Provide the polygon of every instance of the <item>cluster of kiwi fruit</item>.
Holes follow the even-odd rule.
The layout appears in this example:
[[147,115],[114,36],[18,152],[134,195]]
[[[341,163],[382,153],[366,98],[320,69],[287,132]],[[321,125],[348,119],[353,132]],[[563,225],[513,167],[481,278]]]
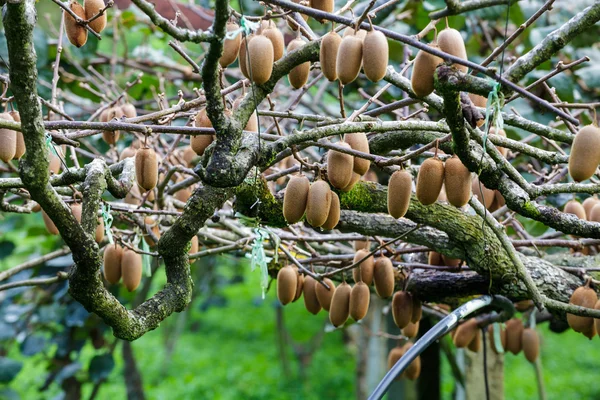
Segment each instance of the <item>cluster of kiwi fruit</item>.
[[104,252],[103,271],[106,281],[112,284],[117,284],[122,278],[124,284],[128,291],[133,291],[140,285],[142,274],[142,255],[134,251],[127,247],[123,247],[115,243],[106,246]]
[[[595,195],[587,198],[581,203],[575,199],[568,201],[563,208],[563,213],[572,214],[578,218],[585,221],[585,220],[593,222],[600,222],[600,202]],[[589,255],[595,249],[597,253],[597,246],[585,246],[582,250],[582,254]]]
[[291,177],[286,187],[283,203],[283,215],[287,222],[291,224],[298,222],[306,215],[306,221],[315,228],[319,227],[325,230],[330,230],[334,228],[339,221],[340,213],[340,203],[338,195],[332,190],[326,181],[319,179],[311,184],[305,175],[300,174]]
[[[69,13],[65,11],[64,20],[66,36],[72,44],[80,49],[87,41],[88,32],[86,28],[83,24],[79,24],[75,18]],[[72,0],[69,4],[70,10],[82,20],[86,21],[97,15],[105,7],[104,0],[84,0],[83,7],[77,0]],[[101,32],[105,29],[107,22],[107,17],[105,13],[87,24],[96,34]]]
[[357,264],[353,271],[353,278],[355,282],[363,282],[368,286],[374,284],[377,295],[381,298],[385,299],[391,297],[394,291],[396,280],[395,271],[391,259],[385,256],[381,256],[375,259],[370,253],[369,249],[370,245],[369,241],[354,241],[354,247],[356,252],[352,263]]
[[[406,353],[413,345],[413,343],[407,340],[404,345],[400,345],[401,341],[398,341],[398,345],[390,350],[387,361],[388,363],[388,370],[390,370]],[[417,356],[402,373],[395,379],[398,380],[405,378],[412,380],[416,380],[420,376],[421,368],[421,363],[420,356]]]
[[419,325],[422,315],[422,309],[421,302],[417,297],[406,291],[398,291],[393,295],[392,306],[392,312],[394,323],[401,329],[402,333],[405,337],[412,338],[416,337],[419,329]]
[[[434,91],[434,76],[437,66],[443,62],[443,59],[427,52],[420,50],[414,60],[411,81],[412,90],[417,97],[424,97],[430,94]],[[441,31],[430,45],[431,47],[462,59],[467,60],[467,55],[464,41],[459,31],[448,27]],[[468,72],[468,67],[453,63],[453,67],[464,73]]]
[[590,178],[594,175],[600,162],[600,128],[595,125],[588,125],[579,129],[573,141],[568,163],[568,172],[575,182],[580,182]]
[[[573,293],[570,298],[569,304],[600,310],[600,301],[595,290],[591,286],[591,279],[589,279],[584,286],[577,288]],[[596,319],[589,317],[578,316],[567,313],[567,321],[570,327],[575,331],[581,333],[590,339],[592,339],[600,330],[600,319]]]
[[447,202],[459,208],[467,204],[471,196],[471,174],[458,157],[455,155],[444,162],[436,156],[425,160],[420,167],[417,177],[416,191],[416,195],[419,201],[424,205],[430,205],[437,201],[444,185]]
[[[101,122],[109,122],[115,119],[119,120],[124,117],[127,118],[134,118],[137,116],[137,112],[135,106],[128,102],[121,105],[115,105],[111,107],[106,108],[100,113],[99,120]],[[102,132],[102,137],[105,142],[110,145],[115,145],[120,136],[120,131],[116,130],[112,131],[107,130]]]
[[345,31],[343,37],[333,30],[322,38],[320,49],[320,64],[323,75],[331,82],[339,79],[340,83],[344,85],[351,83],[357,78],[362,68],[365,75],[371,82],[378,82],[385,76],[389,59],[389,48],[387,39],[383,33],[372,29],[368,32],[362,29],[358,30],[348,27]]
[[[327,154],[327,177],[332,186],[344,192],[350,191],[363,175],[369,170],[370,164],[369,160],[334,150],[329,150]],[[345,134],[343,140],[335,144],[341,147],[350,150],[350,149],[370,154],[368,139],[365,133],[359,132],[360,133]]]
[[478,177],[474,176],[472,183],[472,190],[473,194],[477,196],[478,200],[483,204],[484,204],[488,211],[493,212],[505,205],[505,200],[501,193],[497,190],[488,189],[484,184],[480,182]]
[[428,255],[428,264],[436,266],[444,266],[454,268],[458,268],[461,263],[461,259],[452,258],[434,251],[430,251]]
[[[24,139],[22,132],[0,127],[0,160],[1,160],[7,163],[13,159],[17,160],[21,158],[26,151]],[[0,119],[3,120],[20,122],[20,114],[16,111],[11,111],[9,112],[0,113]]]

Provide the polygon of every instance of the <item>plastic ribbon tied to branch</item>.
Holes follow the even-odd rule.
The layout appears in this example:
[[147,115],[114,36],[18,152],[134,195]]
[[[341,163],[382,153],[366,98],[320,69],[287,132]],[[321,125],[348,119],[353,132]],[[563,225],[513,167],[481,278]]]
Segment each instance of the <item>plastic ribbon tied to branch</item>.
[[55,148],[53,144],[52,146],[52,137],[49,132],[46,132],[45,135],[45,139],[47,147],[57,156],[58,156],[57,150]]
[[110,211],[111,211],[110,205],[106,204],[103,203],[101,207],[101,215],[103,220],[104,226],[105,234],[107,237],[110,244],[114,244],[111,228],[113,220],[113,217]]
[[486,112],[483,143],[483,153],[485,153],[490,128],[490,124],[494,124],[495,132],[498,133],[503,127],[503,119],[501,111],[504,104],[504,95],[499,91],[501,84],[495,81],[493,89],[488,95],[486,106]]
[[238,36],[242,31],[247,37],[251,33],[256,31],[260,28],[260,24],[247,20],[243,15],[240,20],[240,27],[233,31],[227,32],[225,36],[226,39],[231,40]]

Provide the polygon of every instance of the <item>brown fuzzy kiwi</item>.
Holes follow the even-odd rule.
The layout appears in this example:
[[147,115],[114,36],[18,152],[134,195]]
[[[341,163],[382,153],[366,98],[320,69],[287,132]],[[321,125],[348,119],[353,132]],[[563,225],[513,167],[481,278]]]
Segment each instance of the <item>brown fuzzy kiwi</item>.
[[482,342],[482,334],[481,329],[477,328],[475,336],[473,339],[468,345],[468,349],[476,353],[480,351]]
[[[362,132],[357,133],[347,134],[344,135],[344,142],[350,145],[350,147],[354,150],[369,154],[370,154],[369,143],[366,134]],[[358,157],[354,157],[353,170],[359,177],[365,174],[369,170],[370,166],[370,161],[366,159]]]
[[[594,319],[594,330],[598,332],[600,332],[600,319]],[[600,310],[600,300],[598,300],[595,305],[594,307],[596,310]]]
[[[292,22],[288,19],[287,22],[288,26],[294,31],[297,31],[298,29],[298,28],[297,24]],[[308,19],[308,15],[304,14],[301,13],[300,15],[306,22]],[[293,3],[299,4],[304,0],[292,0]]]
[[160,239],[161,234],[160,233],[160,229],[158,223],[154,218],[150,216],[146,216],[144,220],[146,232],[144,232],[144,238],[148,245],[152,247],[156,244],[155,242],[149,234],[147,234],[147,230],[150,229],[157,239]]
[[316,292],[316,285],[321,286],[315,279],[307,275],[304,280],[303,290],[303,294],[305,307],[311,314],[315,315],[319,313],[322,307],[318,300]]
[[320,49],[320,64],[322,73],[329,81],[333,82],[338,78],[336,66],[338,52],[342,39],[338,33],[331,31],[322,38]]
[[600,203],[597,204],[593,206],[590,212],[589,221],[598,222],[600,222]]
[[472,318],[459,325],[456,329],[456,331],[453,337],[453,341],[454,345],[458,348],[463,348],[468,346],[475,337],[479,329],[477,325],[478,323],[476,319]]
[[[579,306],[587,308],[593,308],[598,300],[597,294],[593,289],[586,285],[578,288],[574,291],[570,299],[570,303]],[[567,314],[567,321],[569,325],[574,331],[582,333],[585,332],[589,332],[594,323],[593,318],[578,316],[568,313]]]
[[321,227],[324,230],[330,230],[334,229],[337,225],[339,221],[340,217],[340,201],[338,195],[332,191],[331,193],[332,197],[331,200],[330,207],[327,219]]
[[393,293],[395,284],[394,271],[392,262],[389,258],[385,257],[379,257],[375,262],[374,266],[374,270],[373,279],[375,284],[375,288],[378,295],[382,298],[386,298],[390,297]]
[[366,315],[368,311],[370,302],[370,291],[368,286],[363,282],[359,282],[354,285],[351,291],[349,304],[350,310],[350,316],[356,321],[362,320]]
[[82,210],[82,204],[80,203],[71,203],[70,208],[71,208],[71,212],[79,224],[80,222],[81,224]]
[[[391,349],[388,355],[387,364],[388,362],[388,370],[390,370],[398,361],[404,354],[404,348],[399,346],[398,346]],[[395,378],[395,380],[400,380],[406,373],[406,369],[405,372],[404,372]]]
[[[249,118],[244,130],[254,132],[258,132],[258,119],[256,111],[254,111]],[[232,105],[233,110],[237,110],[244,99],[245,99],[246,95],[239,97],[234,101],[233,106]]]
[[321,179],[311,184],[308,194],[306,210],[306,219],[309,224],[315,228],[323,225],[327,220],[328,215],[332,199],[331,190],[329,184]]
[[434,251],[430,251],[428,255],[428,264],[438,266],[444,266],[444,262],[440,253]]
[[[120,107],[113,107],[104,111],[100,116],[100,122],[109,122],[115,119],[119,119],[123,117],[123,113]],[[102,134],[103,140],[108,144],[114,145],[120,136],[120,131],[117,130],[113,131],[103,131]]]
[[600,161],[600,128],[592,125],[587,125],[579,130],[574,139],[571,147],[571,151],[569,156],[568,169],[570,175],[575,181],[579,182],[588,179],[594,175]]
[[595,195],[585,199],[582,204],[583,207],[585,211],[587,221],[588,220],[590,219],[591,213],[592,208],[599,202],[599,199]]
[[124,202],[128,204],[134,205],[138,205],[142,203],[140,199],[141,195],[139,188],[137,184],[133,185],[130,190],[125,197]]
[[[239,52],[242,41],[242,37],[239,33],[238,35],[231,39],[225,39],[223,43],[223,53],[219,59],[219,63],[223,69],[224,68],[235,62]],[[234,22],[227,22],[226,27],[227,32],[231,32],[239,30],[239,25]]]
[[282,305],[286,305],[294,300],[296,293],[298,282],[298,276],[297,272],[293,267],[288,265],[280,269],[277,275],[277,295],[279,300]]
[[[198,238],[195,234],[190,241],[191,243],[190,250],[189,248],[188,254],[194,254],[198,252],[199,250],[199,245]],[[191,260],[190,263],[194,261],[192,260]]]
[[[23,133],[19,131],[16,131],[16,150],[13,159],[19,159],[22,157],[26,150]],[[20,115],[18,111],[10,111],[12,112],[8,112],[15,122],[21,122]]]
[[334,0],[310,0],[310,6],[315,9],[331,13],[334,11]]
[[352,177],[349,183],[345,187],[340,189],[340,191],[345,192],[349,192],[361,178],[361,176],[355,172],[353,172]]
[[522,334],[524,327],[521,319],[513,318],[506,322],[506,343],[505,350],[510,352],[516,355],[522,350]]
[[331,302],[334,294],[336,290],[336,287],[333,281],[328,278],[324,278],[323,281],[329,288],[329,289],[319,283],[315,281],[315,291],[317,299],[319,303],[323,309],[329,312],[331,306]]
[[[421,368],[421,363],[420,356],[418,356],[409,364],[404,373],[407,379],[415,381],[420,376]],[[403,354],[406,354],[413,345],[411,342],[407,342],[403,347]]]
[[421,320],[422,316],[422,302],[414,295],[412,295],[412,311],[411,322],[415,323]]
[[338,51],[338,55],[336,63],[336,69],[340,82],[345,85],[355,80],[359,74],[362,62],[362,55],[363,41],[357,36],[350,36],[350,35],[342,38]]
[[[329,150],[327,157],[327,176],[332,186],[339,189],[346,187],[351,181],[353,174],[353,158],[351,155],[333,150]],[[338,142],[337,145],[346,149],[351,149],[350,144],[343,142]]]
[[118,283],[121,278],[121,268],[123,252],[123,248],[116,243],[112,244],[108,244],[105,249],[104,253],[103,264],[103,273],[105,278],[109,283],[114,284]]
[[368,33],[369,32],[363,29],[359,29],[357,33],[355,35],[355,30],[351,27],[347,27],[344,31],[343,37],[351,36],[355,36],[359,38],[362,41],[364,41]]
[[494,206],[498,208],[503,207],[505,204],[505,200],[501,193],[497,190],[494,190]]
[[137,117],[137,111],[135,107],[132,103],[126,102],[120,107],[123,114],[126,118],[133,118]]
[[[501,129],[496,132],[496,128],[495,127],[491,127],[489,133],[493,135],[494,134],[496,134],[505,138],[507,138],[507,134],[506,134],[505,130]],[[497,147],[498,151],[500,152],[502,156],[506,158],[508,154],[508,149],[503,147]]]
[[347,320],[349,316],[350,310],[350,297],[352,289],[351,289],[350,285],[343,281],[336,289],[334,293],[331,301],[331,305],[329,313],[330,322],[334,327],[338,327],[344,324]]
[[[268,38],[271,42],[273,46],[273,54],[274,56],[273,61],[277,61],[283,57],[285,49],[284,37],[282,32],[277,27],[273,21],[269,19],[269,26],[261,32],[261,36],[262,35]],[[288,52],[291,51],[288,44]],[[302,46],[304,43],[302,41]]]
[[191,146],[186,146],[184,150],[183,151],[182,157],[187,166],[191,168],[195,165],[194,160],[197,155],[197,154],[193,149]]
[[135,291],[141,282],[142,274],[142,255],[134,251],[124,247],[121,263],[121,271],[123,283],[129,292]]
[[586,220],[586,211],[583,205],[576,200],[569,200],[565,205],[563,211],[565,213],[572,214],[583,220]]
[[387,203],[388,213],[396,219],[401,218],[405,215],[409,207],[412,190],[412,176],[407,170],[397,170],[391,176],[388,184]]
[[[4,128],[0,128],[0,160],[1,160],[7,163],[15,157],[17,150],[17,132],[14,130]],[[11,121],[14,121],[13,117],[8,113],[0,113],[0,119]]]
[[370,242],[368,238],[365,240],[355,240],[353,243],[353,247],[355,251],[362,250],[367,250],[367,252],[370,248]]
[[42,215],[44,223],[48,232],[53,235],[58,235],[59,233],[58,229],[54,223],[42,208]]
[[539,353],[539,348],[540,344],[539,341],[539,337],[537,333],[534,329],[529,328],[525,328],[522,333],[522,345],[524,354],[526,358],[529,362],[534,363],[538,357]]
[[414,323],[410,322],[401,330],[401,331],[403,335],[409,338],[414,338],[418,335],[419,327],[419,322]]
[[53,151],[49,150],[49,156],[48,154],[49,160],[49,170],[51,174],[58,174],[60,170],[61,166],[61,161],[60,159]]
[[158,179],[158,163],[157,156],[154,150],[150,148],[142,148],[137,151],[135,158],[135,164],[136,178],[139,185],[146,190],[151,190],[156,186]]
[[267,37],[260,35],[253,38],[248,44],[248,52],[249,62],[247,66],[248,72],[251,76],[251,78],[255,83],[260,85],[266,82],[270,79],[273,67],[274,51],[272,42]]
[[254,35],[249,35],[244,37],[241,41],[238,54],[239,64],[240,70],[246,78],[250,79],[248,70],[247,65],[248,63],[247,48],[252,39],[256,36]]
[[413,302],[412,297],[410,293],[405,291],[399,291],[394,294],[392,302],[392,309],[393,319],[396,325],[401,329],[407,326],[411,322],[413,313]]
[[514,305],[516,310],[520,312],[524,312],[530,309],[534,306],[534,304],[532,300],[522,300],[520,301],[515,303]]
[[424,161],[419,170],[417,178],[416,191],[416,195],[419,201],[424,205],[429,205],[435,203],[439,195],[444,179],[444,164],[437,156]]
[[468,93],[468,96],[476,107],[482,108],[486,108],[487,104],[487,98],[483,96],[472,93]]
[[[197,155],[202,156],[207,147],[212,143],[214,139],[214,135],[197,135],[195,136],[191,136],[190,141],[190,145],[191,147]],[[212,123],[208,117],[205,109],[201,109],[196,115],[194,121],[194,126],[202,128],[212,128]]]
[[297,283],[295,295],[293,301],[294,302],[295,302],[302,296],[303,290],[304,280],[304,275],[300,274],[297,267],[293,267],[296,272],[297,276]]
[[460,264],[461,259],[451,258],[444,255],[441,255],[444,265],[448,267],[457,268]]
[[[424,97],[430,94],[434,91],[434,74],[437,66],[444,61],[441,58],[421,50],[420,50],[414,60],[411,79],[411,88],[417,97]],[[429,46],[435,49],[439,49],[438,45],[432,44]]]
[[373,82],[377,82],[385,77],[389,59],[389,49],[387,39],[381,31],[370,30],[363,41],[363,52],[362,56],[363,62],[363,71],[368,79]]
[[460,208],[467,204],[471,196],[471,174],[458,157],[454,154],[450,159],[446,160],[445,165],[444,184],[446,188],[447,200],[453,205]]
[[130,146],[129,146],[125,148],[124,148],[119,157],[120,162],[121,161],[127,158],[135,157],[137,150],[138,149],[135,149]]
[[[70,13],[64,12],[64,17],[65,31],[70,42],[75,46],[79,48],[83,46],[87,41],[87,37],[88,33],[86,28],[82,25],[79,25],[76,20],[72,17]],[[83,20],[86,20],[85,11],[83,7],[76,1],[72,0],[69,5],[70,10]]]
[[306,210],[309,191],[310,189],[310,184],[305,175],[297,175],[291,177],[287,185],[284,196],[283,205],[283,213],[284,217],[289,224],[295,223],[301,220]]
[[[359,266],[353,269],[353,278],[356,284],[361,281],[369,286],[373,283],[374,265],[374,259],[372,255],[366,259],[359,264]],[[353,263],[359,262],[361,260],[369,254],[369,251],[364,249],[359,249],[354,256]]]
[[185,188],[178,191],[174,194],[175,199],[183,203],[187,203],[192,194],[192,192],[189,188]]
[[95,233],[95,240],[97,243],[101,243],[104,238],[105,234],[105,230],[104,221],[102,217],[100,217],[96,220],[98,221],[96,226]]
[[[441,50],[447,53],[455,56],[462,59],[467,60],[467,54],[464,41],[459,31],[451,28],[446,28],[438,33],[437,39],[437,43],[440,49]],[[453,64],[453,66],[464,73],[468,73],[468,67],[458,64]]]
[[[477,176],[475,176],[472,182],[472,189],[473,195],[477,196],[479,201],[483,204],[489,209],[493,203],[495,199],[495,195],[494,191],[487,188],[482,183],[481,186],[482,190],[480,192],[480,187],[479,180]],[[483,203],[485,199],[485,204]]]
[[[89,20],[91,18],[97,15],[105,6],[104,1],[102,0],[84,0],[84,4],[83,6],[85,13],[85,19]],[[91,29],[98,33],[102,32],[105,28],[107,23],[107,16],[105,11],[102,15],[91,21],[88,25]]]
[[[488,326],[488,334],[492,350],[497,354],[500,354],[499,349],[496,348],[495,343],[494,328],[493,324],[492,324]],[[500,337],[500,342],[502,346],[503,351],[506,347],[506,331],[502,326],[500,323],[499,333]]]
[[[290,83],[293,88],[297,89],[301,89],[307,82],[309,77],[310,71],[310,62],[305,62],[296,66],[289,72],[288,77]],[[287,49],[288,53],[292,52],[303,47],[306,43],[301,38],[297,38],[289,42]]]

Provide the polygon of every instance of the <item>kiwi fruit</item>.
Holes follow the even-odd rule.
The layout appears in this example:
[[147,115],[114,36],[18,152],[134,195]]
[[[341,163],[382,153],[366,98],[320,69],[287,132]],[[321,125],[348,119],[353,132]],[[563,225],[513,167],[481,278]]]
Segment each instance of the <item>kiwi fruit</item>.
[[579,130],[574,139],[572,145],[568,163],[568,170],[570,175],[575,181],[580,182],[590,178],[594,175],[600,161],[600,128],[592,125],[587,125]]
[[[300,89],[307,83],[310,71],[310,62],[305,62],[296,66],[289,72],[288,77],[290,83],[292,87],[296,89]],[[289,42],[287,49],[288,53],[294,51],[303,47],[305,43],[301,38],[297,38]]]
[[365,240],[355,240],[353,243],[353,247],[355,251],[362,250],[367,250],[367,252],[370,248],[370,242],[368,238]]
[[376,292],[381,298],[389,298],[393,293],[395,284],[394,271],[392,262],[389,258],[385,257],[380,257],[375,261],[374,268],[373,279],[374,281]]
[[[296,31],[298,30],[298,28],[297,24],[293,23],[288,20],[287,19],[287,23],[291,30]],[[306,22],[308,19],[308,15],[300,13],[300,15]],[[293,3],[299,4],[304,0],[292,0]]]
[[468,346],[473,340],[477,334],[479,330],[478,323],[476,319],[472,318],[459,325],[456,329],[455,333],[453,337],[453,341],[454,345],[458,348],[464,348]]
[[538,357],[539,353],[539,348],[540,344],[539,341],[539,337],[537,333],[534,329],[529,328],[525,328],[522,333],[522,345],[524,354],[526,358],[529,362],[534,363]]
[[135,164],[136,178],[139,185],[146,190],[151,190],[156,186],[158,179],[158,163],[157,156],[154,150],[150,148],[142,148],[137,151],[135,158]]
[[333,281],[328,278],[324,278],[323,283],[330,287],[328,289],[319,282],[315,281],[315,291],[317,299],[319,303],[323,309],[329,312],[330,311],[331,303],[334,294],[336,290],[336,287]]
[[340,191],[345,192],[349,192],[361,178],[361,176],[355,172],[353,172],[352,177],[349,183],[345,187],[340,189]]
[[[417,97],[424,97],[430,94],[434,91],[434,77],[435,71],[438,65],[443,62],[443,59],[439,57],[426,52],[422,50],[420,50],[414,60],[411,79],[411,86],[412,90]],[[439,49],[439,47],[433,43],[429,46],[435,49]]]
[[[219,59],[219,63],[223,69],[224,68],[235,62],[239,52],[242,39],[240,33],[231,39],[225,39],[223,43],[223,53]],[[227,22],[226,27],[227,32],[231,32],[235,31],[239,29],[239,25],[234,22]]]
[[139,205],[141,202],[140,198],[141,194],[139,189],[136,182],[136,184],[133,184],[130,190],[125,197],[124,202],[128,204],[135,205]]
[[494,206],[498,209],[504,206],[505,204],[505,200],[501,193],[497,190],[494,190]]
[[[489,131],[489,133],[493,135],[496,134],[505,138],[507,138],[506,132],[503,129],[499,129],[496,133],[496,129],[495,127],[491,127]],[[500,152],[502,156],[506,158],[508,154],[508,149],[503,147],[497,147],[498,151]]]
[[[354,150],[369,154],[370,154],[369,143],[366,134],[362,132],[356,133],[344,134],[344,142],[350,145],[350,147]],[[364,175],[368,171],[370,167],[370,161],[366,159],[358,157],[354,157],[353,171],[360,176]]]
[[401,329],[407,326],[412,321],[413,309],[413,302],[411,294],[405,291],[399,291],[394,294],[392,302],[392,309],[393,319],[396,325]]
[[347,320],[349,316],[350,310],[350,297],[352,289],[351,289],[350,285],[343,281],[336,289],[331,300],[331,306],[329,312],[329,318],[331,323],[334,327],[338,327],[344,324]]
[[[258,132],[258,127],[259,127],[257,114],[255,110],[251,115],[244,129],[244,130],[252,132]],[[235,110],[237,110],[244,99],[246,95],[239,97],[234,101],[232,108]]]
[[297,267],[293,267],[297,275],[297,284],[295,294],[293,301],[294,302],[295,302],[302,296],[304,281],[304,275],[300,274]]
[[126,102],[120,107],[123,114],[126,118],[133,118],[137,117],[137,111],[135,107],[132,103]]
[[104,238],[105,234],[105,230],[104,221],[102,217],[100,217],[96,220],[98,221],[96,226],[95,233],[95,239],[96,243],[101,243]]
[[391,176],[388,184],[387,199],[388,214],[397,219],[403,217],[406,213],[409,207],[412,189],[412,176],[407,170],[397,170]]
[[114,284],[118,283],[121,278],[121,268],[123,252],[123,248],[116,243],[105,246],[106,247],[104,252],[103,267],[104,265],[103,272],[105,278],[109,283]]
[[416,191],[416,195],[419,201],[424,205],[429,205],[435,203],[439,195],[444,179],[445,172],[444,171],[444,164],[437,156],[424,161],[419,170],[417,178]]
[[362,62],[363,42],[358,36],[350,35],[342,38],[338,51],[338,55],[336,63],[336,69],[340,82],[345,85],[355,80],[359,74]]
[[443,255],[441,255],[443,262],[444,265],[448,267],[457,268],[460,264],[461,259],[451,258],[450,257]]
[[534,304],[532,300],[522,300],[520,301],[515,303],[514,305],[516,310],[520,312],[524,312],[530,309],[534,306]]
[[344,31],[343,37],[351,36],[355,36],[359,38],[362,41],[364,41],[368,33],[369,32],[363,29],[359,29],[355,35],[355,29],[351,27],[347,27]]
[[249,79],[250,78],[247,66],[248,63],[247,48],[252,39],[256,36],[254,35],[248,35],[243,38],[240,43],[238,55],[239,60],[239,64],[240,70],[245,77]]
[[414,338],[417,336],[419,328],[419,322],[414,323],[410,322],[401,330],[403,335],[409,338]]
[[156,237],[158,239],[160,239],[161,234],[160,233],[160,229],[157,222],[154,218],[150,216],[146,216],[144,220],[146,230],[144,233],[144,238],[148,244],[148,245],[152,247],[156,244],[150,235],[146,233],[147,229],[150,228],[150,229]]
[[[282,33],[273,22],[274,21],[270,20],[267,28],[262,30],[261,35],[265,36],[271,41],[273,48],[273,61],[277,61],[283,57],[285,48],[284,37]],[[288,52],[291,51],[288,44]],[[301,44],[304,45],[303,41]],[[298,46],[296,47],[302,47]]]
[[321,286],[315,279],[308,275],[304,278],[303,293],[305,307],[311,314],[315,315],[319,313],[322,307],[317,297],[316,289],[316,285]]
[[331,194],[332,195],[329,212],[327,218],[326,222],[320,227],[324,230],[330,230],[334,229],[337,225],[339,221],[340,217],[340,201],[338,195],[332,191]]
[[350,310],[350,316],[356,321],[362,320],[366,315],[368,311],[369,307],[370,299],[370,291],[368,286],[363,282],[359,282],[354,285],[351,291],[349,304]]
[[182,154],[183,161],[185,162],[188,167],[192,168],[195,164],[194,165],[194,160],[197,155],[197,154],[191,146],[186,146]]
[[598,222],[600,222],[600,204],[597,204],[592,207],[589,218],[589,221]]
[[[594,319],[594,329],[595,331],[600,332],[600,319]],[[600,301],[599,299],[596,303],[594,308],[597,310],[600,310]]]
[[[13,159],[20,159],[24,154],[26,150],[23,133],[19,131],[16,131],[16,150]],[[13,120],[17,122],[21,122],[20,115],[18,111],[12,111],[8,113],[13,119]],[[0,148],[2,147],[0,144]],[[1,137],[1,132],[0,135]]]
[[379,31],[371,30],[367,34],[363,42],[362,61],[363,59],[363,71],[368,79],[373,82],[378,82],[385,76],[388,64],[389,56],[389,49],[387,39],[383,33]]
[[[412,380],[416,380],[420,376],[421,368],[421,363],[420,356],[417,356],[407,367],[404,373],[407,379]],[[413,346],[413,343],[407,342],[403,347],[403,355],[407,353],[409,349]]]
[[334,12],[334,0],[310,0],[310,6],[315,9],[330,13]]
[[306,221],[312,226],[316,228],[322,226],[327,220],[332,199],[332,194],[329,184],[322,180],[318,180],[311,185],[308,194],[306,210]]
[[290,224],[300,221],[306,210],[309,190],[310,190],[310,184],[305,175],[297,175],[291,177],[287,185],[284,196],[283,205],[283,214],[286,221]]
[[[105,5],[103,0],[84,0],[84,4],[83,6],[85,13],[85,19],[88,20],[98,14],[105,6]],[[98,33],[102,32],[105,28],[107,23],[106,11],[105,13],[92,21],[88,25],[92,30]]]
[[[492,324],[488,326],[488,332],[489,338],[491,345],[492,350],[497,354],[499,354],[499,349],[496,348],[495,343],[494,328],[493,324]],[[502,324],[499,324],[499,329],[500,341],[503,351],[506,347],[506,331],[502,326]]]
[[[190,141],[190,145],[193,150],[197,155],[202,156],[207,147],[212,143],[214,139],[214,135],[197,135],[195,136],[191,136]],[[212,128],[212,123],[208,117],[206,113],[206,109],[201,109],[196,115],[194,121],[194,126],[202,128]]]
[[[399,346],[398,346],[391,349],[388,355],[387,364],[388,362],[388,370],[392,369],[392,368],[399,360],[404,354],[404,348]],[[396,380],[400,380],[406,373],[406,369],[403,373],[396,377]]]
[[[464,41],[459,31],[455,29],[450,28],[446,28],[439,32],[437,39],[437,43],[440,49],[441,50],[447,53],[462,59],[467,60],[467,55]],[[468,67],[458,64],[453,64],[453,67],[464,73],[468,73]]]
[[[571,304],[587,308],[594,308],[598,300],[597,294],[593,289],[586,285],[578,288],[574,291],[570,299],[570,304]],[[574,331],[582,333],[590,331],[594,324],[593,318],[578,316],[568,313],[567,314],[567,321],[569,325]]]
[[141,282],[142,274],[142,255],[134,251],[124,247],[121,262],[121,271],[123,283],[129,292],[135,291]]
[[121,161],[127,158],[135,157],[137,150],[131,147],[131,146],[127,146],[129,147],[124,148],[122,152],[121,152],[119,156],[119,160]]
[[48,154],[49,160],[49,171],[53,174],[58,174],[60,170],[61,166],[61,161],[60,159],[53,151],[49,150],[49,156]]
[[450,203],[456,207],[460,208],[467,204],[471,196],[471,173],[457,156],[453,155],[450,159],[446,160],[444,171],[444,183],[446,190],[447,198]]
[[183,203],[187,203],[192,194],[192,193],[191,189],[187,188],[185,188],[178,191],[174,194],[174,198]]
[[477,353],[481,350],[482,338],[482,336],[481,329],[477,329],[476,332],[475,336],[472,341],[467,345],[468,349],[472,351]]
[[71,212],[79,224],[80,222],[81,224],[82,210],[82,204],[80,203],[71,203],[70,208],[71,208]]
[[[82,47],[87,42],[87,38],[88,34],[87,29],[82,25],[78,24],[74,17],[70,13],[64,12],[64,18],[65,30],[68,39],[72,44],[78,48]],[[71,11],[83,20],[87,20],[84,9],[77,1],[73,0],[68,4]]]
[[[17,132],[14,130],[4,128],[0,128],[0,159],[7,163],[15,157],[17,150]],[[0,113],[0,119],[11,121],[15,119],[8,113]]]
[[482,108],[486,108],[487,104],[487,98],[483,96],[472,93],[468,93],[468,96],[476,107]]
[[506,322],[506,343],[505,350],[510,352],[516,355],[522,350],[522,334],[524,327],[521,319],[513,318]]
[[[372,255],[360,263],[357,267],[353,269],[353,278],[356,283],[363,281],[367,286],[371,285],[373,281],[374,267],[374,260]],[[353,263],[355,263],[361,260],[369,254],[368,249],[359,249],[354,256]]]
[[272,42],[266,36],[258,35],[253,38],[248,44],[248,52],[249,64],[247,65],[249,74],[254,82],[259,85],[263,84],[269,80],[271,76],[273,67],[274,51]]
[[428,255],[428,264],[436,266],[444,266],[444,263],[442,257],[440,253],[434,251],[430,251]]
[[[339,189],[346,187],[352,179],[353,171],[353,158],[351,155],[333,150],[329,150],[327,157],[327,176],[331,185]],[[343,142],[338,142],[337,145],[346,149],[351,149],[350,144]]]
[[477,196],[479,201],[489,209],[492,205],[495,199],[495,192],[492,190],[485,187],[482,182],[480,191],[480,184],[479,179],[476,175],[472,182],[472,190],[473,194]]
[[583,220],[586,220],[586,211],[583,205],[576,200],[571,200],[565,204],[563,211],[565,213],[572,214]]
[[411,322],[415,323],[421,320],[422,316],[422,302],[414,295],[412,295],[412,311]]
[[582,204],[583,207],[585,211],[586,217],[589,221],[591,215],[591,211],[594,206],[595,205],[599,202],[598,198],[594,195],[585,199]]
[[[123,117],[123,112],[120,107],[112,107],[103,111],[100,116],[100,122],[109,122],[115,119],[119,119]],[[114,131],[103,131],[102,134],[103,139],[106,143],[110,145],[114,145],[120,136],[120,131],[116,130]]]
[[58,229],[54,223],[42,208],[42,215],[44,223],[48,232],[53,235],[58,235],[59,233]]
[[320,64],[322,73],[329,81],[333,82],[338,78],[336,66],[338,52],[342,39],[338,33],[331,31],[323,37],[320,47]]
[[296,271],[293,267],[288,265],[280,269],[277,275],[277,295],[279,300],[282,305],[286,305],[294,300],[298,284],[298,275]]
[[198,252],[199,250],[199,243],[198,238],[195,234],[190,241],[191,243],[190,250],[189,248],[188,254],[194,254]]

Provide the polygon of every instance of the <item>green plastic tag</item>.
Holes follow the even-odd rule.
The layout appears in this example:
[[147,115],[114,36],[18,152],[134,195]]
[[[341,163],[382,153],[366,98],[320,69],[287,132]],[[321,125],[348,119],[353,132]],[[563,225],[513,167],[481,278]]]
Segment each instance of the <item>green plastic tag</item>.
[[111,210],[110,205],[103,203],[101,207],[101,214],[103,219],[105,234],[107,237],[110,244],[113,244],[114,242],[111,229],[112,224],[113,220],[113,217],[109,210]]

